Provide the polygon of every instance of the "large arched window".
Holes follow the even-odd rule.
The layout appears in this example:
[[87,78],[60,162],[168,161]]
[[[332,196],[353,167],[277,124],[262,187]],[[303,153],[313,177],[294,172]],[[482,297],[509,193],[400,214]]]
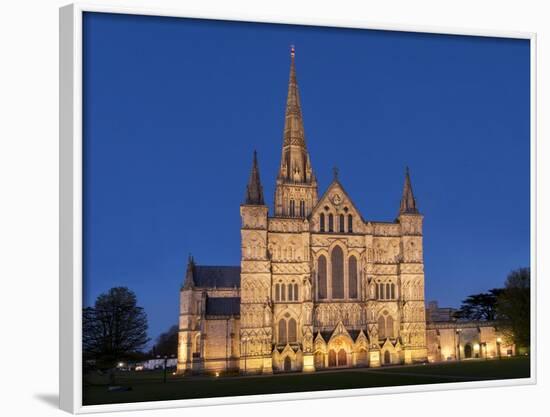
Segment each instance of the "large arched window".
[[288,322],[288,341],[289,343],[293,343],[297,342],[297,337],[296,339],[297,331],[297,326],[296,322],[294,318],[291,318]]
[[350,213],[348,216],[348,233],[353,233],[353,217]]
[[319,217],[319,225],[320,223],[319,230],[321,232],[325,232],[325,217],[324,213],[321,213]]
[[343,251],[339,246],[335,246],[331,254],[331,261],[332,267],[331,271],[332,287],[332,298],[339,299],[344,299],[344,290]]
[[378,320],[378,333],[379,339],[385,339],[386,337],[386,326],[385,319],[383,315],[381,315]]
[[327,261],[324,255],[321,255],[318,259],[317,269],[318,281],[318,299],[327,299]]
[[345,219],[343,214],[340,214],[339,217],[339,231],[340,233],[344,233],[345,231]]
[[279,321],[278,328],[278,338],[279,344],[286,344],[287,342],[287,331],[286,322],[283,318]]
[[328,219],[328,230],[329,232],[333,232],[334,230],[334,217],[332,213],[330,213]]
[[393,338],[394,338],[394,322],[392,317],[391,316],[387,316],[386,319],[386,337]]
[[356,299],[358,294],[357,287],[357,260],[355,256],[351,256],[349,259],[348,270],[349,279],[348,283],[349,291],[349,299]]

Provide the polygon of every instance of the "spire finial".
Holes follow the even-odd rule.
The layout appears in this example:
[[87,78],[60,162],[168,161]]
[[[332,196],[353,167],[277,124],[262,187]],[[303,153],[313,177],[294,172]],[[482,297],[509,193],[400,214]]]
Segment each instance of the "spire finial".
[[295,55],[295,46],[296,45],[292,44],[290,46],[290,51],[291,57],[294,57]]
[[410,173],[409,168],[410,167],[406,166],[405,173],[405,179],[403,189],[402,197],[400,207],[400,214],[417,214],[418,210],[416,206],[416,201],[414,197],[412,186],[410,178]]
[[253,158],[253,163],[246,192],[245,200],[245,204],[256,205],[264,205],[263,190],[260,179],[259,168],[257,158],[257,153],[254,149]]

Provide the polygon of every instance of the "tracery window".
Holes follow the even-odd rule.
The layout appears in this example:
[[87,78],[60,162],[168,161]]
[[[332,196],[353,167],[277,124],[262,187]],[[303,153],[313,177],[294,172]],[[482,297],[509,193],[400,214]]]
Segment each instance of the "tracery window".
[[383,315],[381,315],[378,320],[378,335],[379,339],[385,339],[386,337],[386,331],[385,333],[386,328],[385,319]]
[[282,319],[280,319],[278,326],[278,338],[279,344],[286,344],[287,342],[287,329],[286,320]]
[[356,299],[358,294],[357,287],[357,260],[355,256],[351,256],[349,259],[348,268],[349,282],[348,280],[349,298],[352,299]]
[[317,269],[318,283],[318,299],[327,299],[327,261],[325,256],[321,255],[318,259]]
[[344,299],[344,284],[343,251],[339,246],[335,246],[331,254],[331,260],[332,268],[331,272],[332,288],[332,298],[340,299]]
[[288,322],[288,341],[289,343],[293,343],[297,342],[296,336],[297,334],[297,326],[296,322],[294,318],[291,318]]
[[376,286],[376,297],[377,299],[386,300],[395,300],[396,298],[396,288],[394,283],[378,283]]
[[390,338],[394,338],[394,322],[392,316],[387,316],[386,319],[386,336]]
[[320,226],[319,231],[321,232],[325,232],[325,217],[324,213],[321,213],[319,218]]

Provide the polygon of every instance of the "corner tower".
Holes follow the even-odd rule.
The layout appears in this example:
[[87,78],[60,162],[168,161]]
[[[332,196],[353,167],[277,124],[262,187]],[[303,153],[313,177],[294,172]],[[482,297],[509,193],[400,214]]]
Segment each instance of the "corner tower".
[[271,291],[271,264],[267,249],[268,209],[264,202],[262,186],[260,180],[259,167],[256,152],[254,152],[253,162],[245,197],[245,202],[240,207],[242,221],[241,230],[241,278],[240,327],[240,370],[244,373],[272,373],[272,318]]
[[285,116],[282,153],[280,167],[276,182],[275,201],[275,217],[292,217],[305,218],[310,214],[318,199],[317,181],[312,168],[306,145],[303,122],[295,66],[295,48],[291,47],[290,55],[291,61]]
[[427,360],[426,335],[425,302],[423,248],[423,216],[418,210],[411,183],[409,169],[406,167],[405,178],[398,219],[401,230],[401,239],[402,255],[400,260],[399,269],[402,296],[401,318],[401,336],[404,353],[404,360],[405,364]]

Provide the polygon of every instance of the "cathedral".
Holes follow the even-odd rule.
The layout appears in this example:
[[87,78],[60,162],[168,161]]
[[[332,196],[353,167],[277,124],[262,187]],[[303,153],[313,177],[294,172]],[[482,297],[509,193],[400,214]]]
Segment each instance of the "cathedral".
[[177,369],[179,374],[239,372],[249,374],[297,371],[309,372],[334,367],[376,367],[388,364],[408,364],[428,361],[428,356],[424,293],[424,274],[422,229],[423,217],[417,207],[408,170],[405,175],[400,206],[395,208],[399,215],[393,223],[364,219],[341,183],[335,170],[333,181],[321,196],[318,192],[318,184],[306,143],[295,66],[295,51],[292,47],[290,55],[290,70],[280,166],[277,176],[273,212],[265,205],[256,152],[241,208],[241,266],[209,266],[197,264],[190,256],[180,296],[178,359]]

